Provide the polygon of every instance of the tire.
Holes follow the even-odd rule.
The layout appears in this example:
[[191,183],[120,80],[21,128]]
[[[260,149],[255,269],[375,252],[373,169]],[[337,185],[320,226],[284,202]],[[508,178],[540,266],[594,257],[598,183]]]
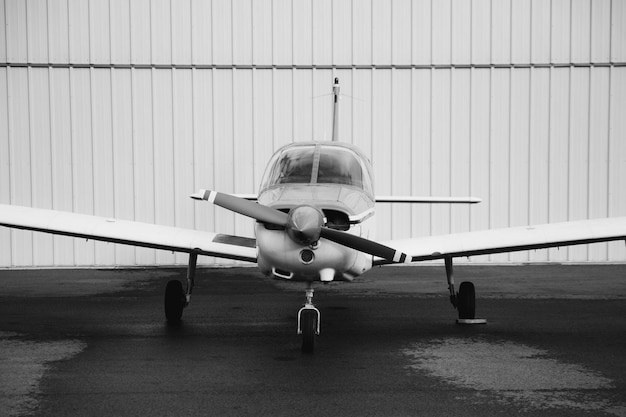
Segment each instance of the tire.
[[457,298],[457,306],[459,319],[475,319],[475,288],[472,282],[462,282],[459,287]]
[[313,353],[315,345],[315,339],[317,328],[317,314],[315,310],[303,310],[301,316],[302,344],[302,353]]
[[167,283],[164,299],[165,314],[168,324],[176,324],[180,323],[182,317],[182,313],[186,303],[185,293],[181,282],[177,280],[172,280]]

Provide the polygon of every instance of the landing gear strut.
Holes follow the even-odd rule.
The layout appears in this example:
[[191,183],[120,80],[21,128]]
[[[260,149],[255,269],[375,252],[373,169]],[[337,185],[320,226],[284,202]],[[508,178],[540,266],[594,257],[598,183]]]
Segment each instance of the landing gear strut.
[[475,319],[475,288],[473,283],[467,281],[460,284],[458,293],[455,292],[453,270],[452,257],[449,256],[445,258],[445,263],[448,286],[450,293],[450,300],[452,304],[458,311],[458,316],[457,323],[462,324],[486,324],[486,319]]
[[182,283],[178,280],[170,280],[167,284],[165,292],[164,301],[165,314],[168,324],[177,324],[181,321],[183,310],[189,303],[194,284],[197,259],[198,254],[192,252],[189,256],[189,262],[187,272],[187,279],[186,292],[183,288]]
[[302,353],[311,353],[314,351],[315,341],[315,336],[320,334],[320,327],[321,315],[318,309],[313,305],[312,301],[314,293],[313,283],[309,282],[306,291],[306,300],[304,306],[298,311],[298,328],[297,333],[302,335]]

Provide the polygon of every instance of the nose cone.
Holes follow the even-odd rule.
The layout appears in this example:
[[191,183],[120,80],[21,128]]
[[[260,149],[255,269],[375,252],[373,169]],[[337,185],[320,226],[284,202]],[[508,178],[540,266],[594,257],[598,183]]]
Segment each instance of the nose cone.
[[298,243],[306,245],[309,245],[319,240],[321,228],[323,226],[324,218],[322,212],[316,208],[311,206],[300,206],[293,208],[289,214],[288,226],[287,230],[291,238]]

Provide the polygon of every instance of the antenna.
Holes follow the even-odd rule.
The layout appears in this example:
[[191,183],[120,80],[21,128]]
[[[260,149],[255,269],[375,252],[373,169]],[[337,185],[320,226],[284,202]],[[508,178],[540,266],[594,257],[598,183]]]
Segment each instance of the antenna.
[[338,141],[338,113],[339,107],[338,107],[340,87],[339,84],[339,79],[335,77],[333,88],[333,114],[332,137],[332,141]]

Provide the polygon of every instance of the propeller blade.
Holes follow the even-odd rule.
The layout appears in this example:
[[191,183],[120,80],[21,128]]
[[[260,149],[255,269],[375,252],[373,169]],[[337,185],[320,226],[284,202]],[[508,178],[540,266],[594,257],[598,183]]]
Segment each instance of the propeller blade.
[[327,239],[353,249],[376,256],[383,258],[395,263],[407,263],[411,262],[411,258],[404,253],[395,249],[389,247],[367,239],[354,235],[333,229],[327,228],[321,228],[321,236]]
[[189,196],[197,200],[205,200],[219,206],[238,213],[255,219],[261,222],[268,223],[280,226],[287,226],[289,217],[288,214],[267,206],[241,198],[227,194],[209,190],[202,190]]

